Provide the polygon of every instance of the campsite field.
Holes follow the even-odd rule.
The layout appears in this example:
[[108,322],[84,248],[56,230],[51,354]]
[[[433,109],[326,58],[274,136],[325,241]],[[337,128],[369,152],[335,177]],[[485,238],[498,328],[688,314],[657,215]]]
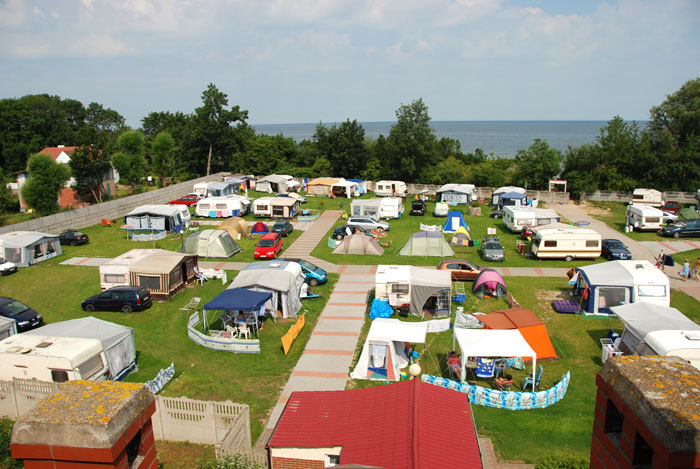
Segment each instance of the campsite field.
[[[262,354],[236,354],[211,350],[199,346],[188,338],[186,324],[190,312],[179,310],[194,296],[200,297],[204,303],[214,298],[225,287],[220,281],[214,280],[186,289],[168,302],[155,302],[151,309],[131,314],[115,312],[93,312],[96,317],[134,328],[139,370],[127,377],[127,381],[142,382],[153,378],[160,369],[175,363],[176,375],[161,393],[166,396],[211,400],[227,400],[248,404],[251,411],[251,429],[253,438],[257,438],[284,385],[303,350],[338,276],[330,273],[329,283],[313,289],[323,297],[304,301],[303,310],[307,312],[307,323],[286,357],[283,352],[280,338],[293,324],[292,320],[278,320],[276,324],[269,320],[260,335]],[[0,295],[10,296],[26,303],[42,314],[48,323],[88,316],[80,307],[82,299],[100,292],[97,267],[68,266],[58,264],[72,255],[82,255],[81,247],[75,247],[58,257],[3,278],[0,284]],[[237,272],[228,271],[228,278],[232,279]],[[210,321],[219,316],[210,311]]]
[[[383,256],[346,255],[332,254],[333,248],[328,247],[326,240],[332,231],[330,229],[326,238],[313,250],[312,255],[336,264],[405,264],[429,266],[436,266],[443,257],[403,256],[398,253],[414,232],[420,231],[420,224],[441,226],[446,222],[446,217],[436,217],[432,216],[436,203],[428,202],[425,216],[409,216],[411,199],[407,199],[404,203],[405,212],[401,219],[390,220],[391,228],[386,237],[378,239],[382,243],[392,242],[390,246],[386,247]],[[458,206],[457,210],[462,212],[474,240],[481,241],[487,234],[487,228],[495,228],[498,237],[504,248],[505,262],[488,262],[481,259],[479,247],[459,247],[451,246],[455,254],[454,258],[468,260],[480,266],[493,267],[564,267],[581,266],[604,261],[602,258],[567,262],[563,260],[546,260],[530,259],[519,253],[517,243],[522,240],[519,234],[509,232],[501,219],[490,218],[491,208],[484,202],[481,216],[469,216],[467,206]],[[452,238],[452,234],[444,234],[447,243]],[[341,226],[345,221],[339,220],[333,227]],[[349,200],[344,205],[349,212]]]
[[[502,459],[535,463],[538,459],[548,456],[585,460],[589,457],[596,395],[595,374],[602,368],[600,338],[606,337],[610,328],[621,332],[622,322],[614,318],[585,318],[581,316],[557,314],[550,305],[553,299],[567,298],[571,288],[564,279],[545,278],[506,277],[509,291],[523,307],[531,309],[545,324],[559,359],[553,361],[537,362],[543,366],[541,388],[546,389],[556,384],[567,371],[571,371],[571,380],[565,399],[545,409],[514,411],[472,405],[473,412],[479,435],[491,438],[497,453]],[[447,356],[453,348],[452,330],[429,335],[425,346],[416,346],[421,355],[419,361],[423,373],[447,377]],[[700,302],[682,292],[673,290],[671,304],[696,322],[700,322]],[[504,300],[492,299],[480,300],[468,293],[464,311],[487,312],[508,307]],[[357,361],[370,325],[370,321],[365,322],[352,365]],[[514,390],[519,390],[527,370],[508,370],[514,377]],[[359,388],[385,384],[380,381],[350,381],[348,388]],[[493,380],[479,380],[476,384],[494,389]],[[409,321],[420,320],[409,317]],[[470,382],[475,382],[470,374]]]

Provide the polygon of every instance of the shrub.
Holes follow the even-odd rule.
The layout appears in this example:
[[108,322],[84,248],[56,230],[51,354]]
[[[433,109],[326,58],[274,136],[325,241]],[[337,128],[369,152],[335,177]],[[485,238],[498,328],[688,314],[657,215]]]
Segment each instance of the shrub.
[[201,460],[197,461],[196,469],[261,469],[264,467],[247,456],[237,452],[233,457],[229,456],[224,456],[223,458],[219,458],[215,460]]
[[0,418],[0,467],[10,469],[19,469],[24,467],[22,462],[20,460],[16,460],[11,457],[10,445],[12,432],[14,425],[14,421],[8,418]]
[[590,465],[590,461],[580,458],[572,458],[561,456],[548,456],[538,460],[535,465],[535,469],[587,469]]

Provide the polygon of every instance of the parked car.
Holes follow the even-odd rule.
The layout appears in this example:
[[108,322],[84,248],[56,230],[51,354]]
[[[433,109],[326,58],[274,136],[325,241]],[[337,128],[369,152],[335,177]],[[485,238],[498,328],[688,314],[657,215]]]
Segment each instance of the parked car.
[[95,295],[84,300],[81,305],[83,310],[91,313],[97,310],[110,311],[121,311],[125,313],[130,313],[133,311],[141,311],[152,307],[152,299],[148,291],[142,287],[118,286],[109,289],[97,295]]
[[277,197],[287,197],[294,198],[299,200],[301,204],[303,204],[307,203],[307,199],[303,196],[300,195],[296,193],[278,193],[274,196]]
[[610,260],[626,260],[632,258],[632,254],[624,243],[617,239],[603,239],[601,246],[601,256]]
[[337,240],[342,240],[346,235],[351,234],[361,233],[368,234],[368,230],[365,229],[359,226],[353,225],[344,225],[337,227],[333,230],[332,237]]
[[363,228],[367,230],[381,229],[385,231],[389,231],[390,227],[389,223],[370,217],[358,216],[352,216],[347,219],[346,224],[349,225],[355,225]]
[[292,258],[280,258],[279,260],[291,262],[295,262],[299,264],[305,276],[305,281],[311,286],[316,286],[321,284],[325,284],[328,280],[328,275],[326,271],[312,263],[302,259]]
[[169,204],[174,205],[183,205],[190,206],[195,205],[199,202],[200,198],[199,194],[188,194],[177,199],[170,201]]
[[7,297],[0,297],[0,315],[15,320],[17,329],[17,332],[23,332],[40,326],[43,324],[43,320],[42,316],[30,307],[20,301]]
[[533,233],[533,227],[531,226],[527,226],[523,228],[521,232],[521,238],[524,239],[529,239],[532,237]]
[[496,209],[491,212],[489,216],[492,218],[499,218],[497,219],[503,218],[503,210],[501,209]]
[[68,245],[75,246],[85,244],[89,242],[89,237],[85,234],[79,231],[72,230],[68,229],[59,234],[59,240],[61,245]]
[[422,200],[414,200],[411,205],[410,215],[415,216],[424,216],[425,214],[426,209],[426,205],[424,201]]
[[700,219],[694,219],[692,220],[681,220],[673,224],[674,225],[664,227],[662,231],[663,236],[678,238],[683,237],[700,237]]
[[677,214],[681,208],[681,206],[680,202],[675,202],[669,201],[664,204],[661,208],[661,210],[675,214]]
[[663,211],[662,223],[665,225],[671,225],[677,222],[679,219],[678,215],[675,213],[667,211]]
[[0,258],[0,275],[8,275],[17,272],[17,268],[16,264],[12,263],[1,257]]
[[283,244],[282,236],[278,233],[271,232],[263,235],[258,242],[255,249],[254,254],[254,259],[273,259],[277,257],[282,250]]
[[445,260],[441,261],[437,267],[438,270],[446,270],[450,271],[452,280],[465,281],[474,281],[481,271],[480,267],[466,260]]
[[291,233],[293,232],[293,226],[291,222],[285,221],[278,221],[274,223],[274,224],[271,230],[272,232],[281,234],[283,237],[287,237]]
[[487,261],[501,262],[505,260],[505,255],[503,247],[497,237],[487,237],[482,240],[481,247],[482,258]]

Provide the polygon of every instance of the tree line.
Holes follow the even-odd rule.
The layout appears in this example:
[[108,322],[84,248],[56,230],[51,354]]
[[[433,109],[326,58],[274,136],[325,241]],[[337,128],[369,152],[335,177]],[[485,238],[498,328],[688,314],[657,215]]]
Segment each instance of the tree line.
[[[43,193],[60,186],[72,175],[76,180],[76,187],[86,200],[101,200],[99,185],[103,174],[112,164],[118,170],[122,183],[135,188],[146,174],[154,175],[160,185],[221,171],[255,174],[285,173],[300,177],[339,176],[372,180],[395,179],[425,184],[470,183],[480,186],[518,185],[534,189],[546,189],[550,178],[559,177],[568,180],[570,191],[575,193],[600,189],[627,191],[637,187],[651,187],[661,190],[693,191],[700,187],[700,78],[691,80],[650,110],[649,123],[643,127],[614,116],[601,130],[595,142],[561,151],[551,148],[545,140],[535,139],[529,148],[518,150],[514,158],[500,157],[477,148],[472,152],[463,152],[459,140],[437,136],[431,127],[427,105],[420,98],[396,109],[396,122],[387,134],[374,139],[366,137],[364,127],[355,120],[329,125],[317,124],[313,138],[297,142],[289,137],[257,134],[248,123],[248,111],[229,103],[228,96],[211,83],[202,94],[202,105],[188,114],[180,112],[153,112],[142,118],[140,129],[130,129],[117,111],[92,102],[86,107],[78,101],[45,94],[0,100],[0,165],[4,181],[26,168],[35,181],[27,190],[27,200],[43,214],[58,210]],[[43,148],[60,144],[82,147],[71,156],[70,171],[52,168],[50,160],[34,155]],[[39,200],[43,195],[49,201],[43,205]]]

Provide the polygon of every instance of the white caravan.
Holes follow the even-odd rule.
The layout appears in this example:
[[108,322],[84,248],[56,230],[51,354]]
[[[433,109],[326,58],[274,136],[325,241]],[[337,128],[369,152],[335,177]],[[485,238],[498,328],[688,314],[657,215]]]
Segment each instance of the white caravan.
[[530,252],[532,256],[539,258],[562,258],[568,261],[575,259],[596,258],[601,255],[601,247],[602,237],[598,232],[592,229],[584,228],[558,223],[532,228],[533,234],[530,245]]
[[193,185],[193,193],[199,194],[201,198],[202,198],[206,197],[207,193],[207,188],[210,183],[211,182],[201,182],[203,183],[198,183]]
[[524,206],[505,206],[503,209],[503,215],[502,219],[507,229],[513,233],[521,232],[525,227],[537,225],[536,214],[532,209]]
[[156,249],[133,249],[123,254],[110,260],[99,266],[100,286],[103,291],[116,286],[130,286],[129,270],[129,266],[139,261],[157,251]]
[[271,205],[272,197],[261,197],[254,200],[252,206],[253,215],[256,217],[260,217],[269,218],[272,216],[272,207]]
[[81,380],[102,381],[108,378],[109,372],[108,363],[101,342],[97,339],[57,337],[38,335],[17,334],[0,341],[0,380],[10,381],[14,378],[29,379],[52,382],[61,382],[73,380]]
[[632,204],[642,204],[661,207],[663,204],[662,196],[662,192],[654,189],[648,189],[641,188],[633,190]]
[[626,213],[626,225],[632,227],[633,230],[642,231],[660,231],[663,227],[663,220],[664,216],[663,211],[648,205],[643,205],[631,204],[627,206]]
[[195,213],[197,216],[214,218],[238,216],[242,216],[247,213],[250,203],[245,197],[239,196],[229,196],[227,197],[208,197],[199,201],[196,206]]
[[375,196],[380,197],[392,196],[405,197],[407,193],[407,187],[404,181],[389,180],[378,181],[375,185]]
[[351,216],[358,216],[389,219],[394,219],[401,218],[404,210],[402,199],[393,197],[386,197],[375,199],[356,199],[351,202]]

